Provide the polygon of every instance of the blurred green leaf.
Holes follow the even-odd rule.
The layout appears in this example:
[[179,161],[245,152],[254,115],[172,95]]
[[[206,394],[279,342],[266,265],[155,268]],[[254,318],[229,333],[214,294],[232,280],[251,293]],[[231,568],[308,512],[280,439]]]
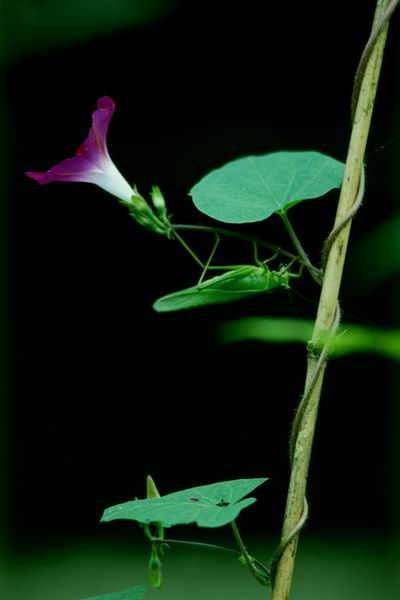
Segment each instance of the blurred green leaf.
[[147,592],[146,588],[142,586],[136,586],[128,589],[117,592],[101,595],[85,599],[86,600],[141,600]]
[[140,523],[149,523],[156,522],[160,523],[165,527],[170,527],[175,525],[195,523],[201,527],[221,527],[233,521],[244,508],[254,503],[257,499],[253,498],[242,499],[249,493],[266,481],[266,477],[256,479],[244,479],[222,482],[190,488],[185,490],[176,492],[154,499],[136,500],[113,506],[105,510],[101,521],[106,522],[118,519],[134,520]]
[[248,265],[209,279],[198,285],[169,294],[160,298],[154,303],[153,308],[158,312],[168,312],[241,300],[258,294],[270,292],[281,288],[288,289],[290,273],[282,268],[282,272],[271,271],[266,267],[259,267]]
[[106,0],[3,0],[0,5],[0,62],[5,63],[22,55],[45,50],[55,47],[61,47],[120,29],[128,29],[134,25],[141,25],[161,16],[176,4],[176,0]]
[[350,274],[350,278],[356,284],[353,289],[355,294],[364,294],[367,290],[377,288],[396,275],[400,272],[400,211],[393,214],[391,218],[379,224],[367,233],[357,242],[353,246],[350,251],[349,262],[347,269]]
[[223,323],[219,329],[219,334],[223,341],[230,342],[237,342],[249,339],[266,342],[275,342],[290,343],[297,342],[302,343],[306,342],[311,338],[313,327],[312,321],[306,321],[298,319],[272,318],[249,317]]
[[312,152],[280,152],[259,156],[249,156],[233,161],[210,173],[192,188],[191,193],[194,204],[200,211],[213,218],[228,223],[260,222],[276,212],[285,212],[292,206],[304,200],[322,196],[330,190],[341,186],[344,167],[342,163],[326,155]]
[[[274,343],[306,343],[312,338],[313,322],[293,319],[275,318],[259,318],[251,317],[224,323],[220,329],[220,337],[227,342],[236,342],[250,339],[263,342]],[[332,356],[339,357],[358,352],[376,353],[395,360],[400,360],[400,330],[388,330],[349,324],[342,324],[338,334],[332,344],[331,350]]]

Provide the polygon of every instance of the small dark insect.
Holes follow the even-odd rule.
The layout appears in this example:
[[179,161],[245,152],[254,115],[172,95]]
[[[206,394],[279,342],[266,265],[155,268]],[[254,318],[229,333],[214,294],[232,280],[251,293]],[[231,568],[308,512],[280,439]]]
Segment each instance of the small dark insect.
[[198,502],[200,500],[197,498],[190,498],[190,500],[194,502]]
[[217,506],[222,507],[228,506],[230,503],[225,501],[222,499],[221,498],[220,502],[217,503]]

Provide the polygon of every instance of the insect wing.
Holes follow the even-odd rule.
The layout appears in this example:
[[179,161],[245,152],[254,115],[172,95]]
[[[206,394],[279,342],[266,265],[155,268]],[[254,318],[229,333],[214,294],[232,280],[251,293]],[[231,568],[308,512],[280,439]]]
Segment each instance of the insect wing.
[[152,307],[158,312],[169,312],[216,304],[227,303],[270,291],[278,287],[286,287],[286,277],[282,277],[276,272],[270,271],[264,267],[244,266],[237,269],[209,279],[198,286],[195,286],[169,294],[158,299]]

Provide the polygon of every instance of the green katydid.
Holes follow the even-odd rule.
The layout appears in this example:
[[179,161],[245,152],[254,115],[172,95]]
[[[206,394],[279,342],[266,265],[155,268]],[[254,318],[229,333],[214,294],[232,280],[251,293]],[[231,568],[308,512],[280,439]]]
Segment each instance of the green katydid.
[[288,264],[275,271],[271,270],[265,265],[260,266],[250,265],[242,265],[234,268],[230,271],[203,281],[196,286],[190,287],[167,295],[160,298],[154,303],[153,308],[158,312],[168,312],[215,304],[224,303],[247,298],[262,293],[267,293],[279,289],[289,289],[290,278],[299,276],[290,272]]
[[[227,265],[211,266],[211,262],[220,242],[220,236],[216,234],[216,239],[208,259],[204,265],[203,263],[177,232],[173,232],[175,236],[199,265],[204,269],[196,286],[177,291],[160,298],[154,303],[153,308],[158,312],[169,312],[216,304],[224,303],[247,298],[262,293],[267,293],[277,289],[290,289],[289,281],[291,277],[298,277],[299,275],[289,272],[289,268],[296,258],[287,265],[281,266],[279,270],[275,271],[268,268],[267,263],[276,258],[277,253],[268,259],[263,261],[258,260],[257,246],[254,242],[254,257],[256,265]],[[226,272],[206,280],[203,279],[207,271],[212,270],[225,270]]]

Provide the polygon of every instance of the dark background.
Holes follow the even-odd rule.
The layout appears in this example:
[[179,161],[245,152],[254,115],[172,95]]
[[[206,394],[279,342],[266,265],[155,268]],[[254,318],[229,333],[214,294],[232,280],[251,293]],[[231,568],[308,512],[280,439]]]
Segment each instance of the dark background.
[[[249,314],[285,315],[314,318],[319,290],[305,277],[293,294],[275,294],[235,305],[173,315],[158,315],[150,308],[157,297],[195,282],[199,270],[175,244],[142,230],[113,198],[94,186],[82,184],[39,186],[22,175],[27,169],[44,170],[70,155],[86,135],[97,97],[107,94],[115,99],[117,108],[109,134],[109,151],[122,173],[146,195],[153,183],[162,187],[175,222],[208,223],[194,208],[187,192],[206,172],[242,155],[313,148],[345,161],[350,129],[350,95],[356,66],[369,33],[375,2],[301,3],[249,2],[176,2],[162,17],[117,31],[14,55],[3,67],[3,92],[9,155],[9,255],[12,308],[7,309],[10,337],[9,481],[6,510],[9,539],[15,544],[79,533],[97,534],[99,517],[106,506],[144,495],[145,475],[151,472],[162,493],[218,480],[265,476],[271,481],[257,494],[261,502],[242,517],[247,530],[279,536],[288,476],[287,443],[291,420],[302,390],[306,352],[300,346],[220,345],[215,336],[216,325],[223,320]],[[327,373],[309,480],[311,515],[308,531],[393,532],[399,522],[396,414],[398,379],[394,364],[368,354],[331,362]],[[391,217],[398,201],[398,140],[375,152],[399,135],[398,14],[390,32],[368,149],[367,198],[354,226],[342,297],[345,319],[387,326],[399,326],[398,291],[393,277],[373,288],[374,274],[361,290],[357,273],[368,271],[368,254],[357,264],[351,253],[375,225]],[[321,245],[331,226],[338,194],[334,193],[293,209],[292,219],[316,263]],[[291,248],[277,218],[244,229]],[[242,247],[228,241],[220,255],[235,261]],[[190,239],[204,255],[213,240],[195,235]],[[124,531],[124,523],[108,526]],[[370,247],[371,256],[382,250]]]

